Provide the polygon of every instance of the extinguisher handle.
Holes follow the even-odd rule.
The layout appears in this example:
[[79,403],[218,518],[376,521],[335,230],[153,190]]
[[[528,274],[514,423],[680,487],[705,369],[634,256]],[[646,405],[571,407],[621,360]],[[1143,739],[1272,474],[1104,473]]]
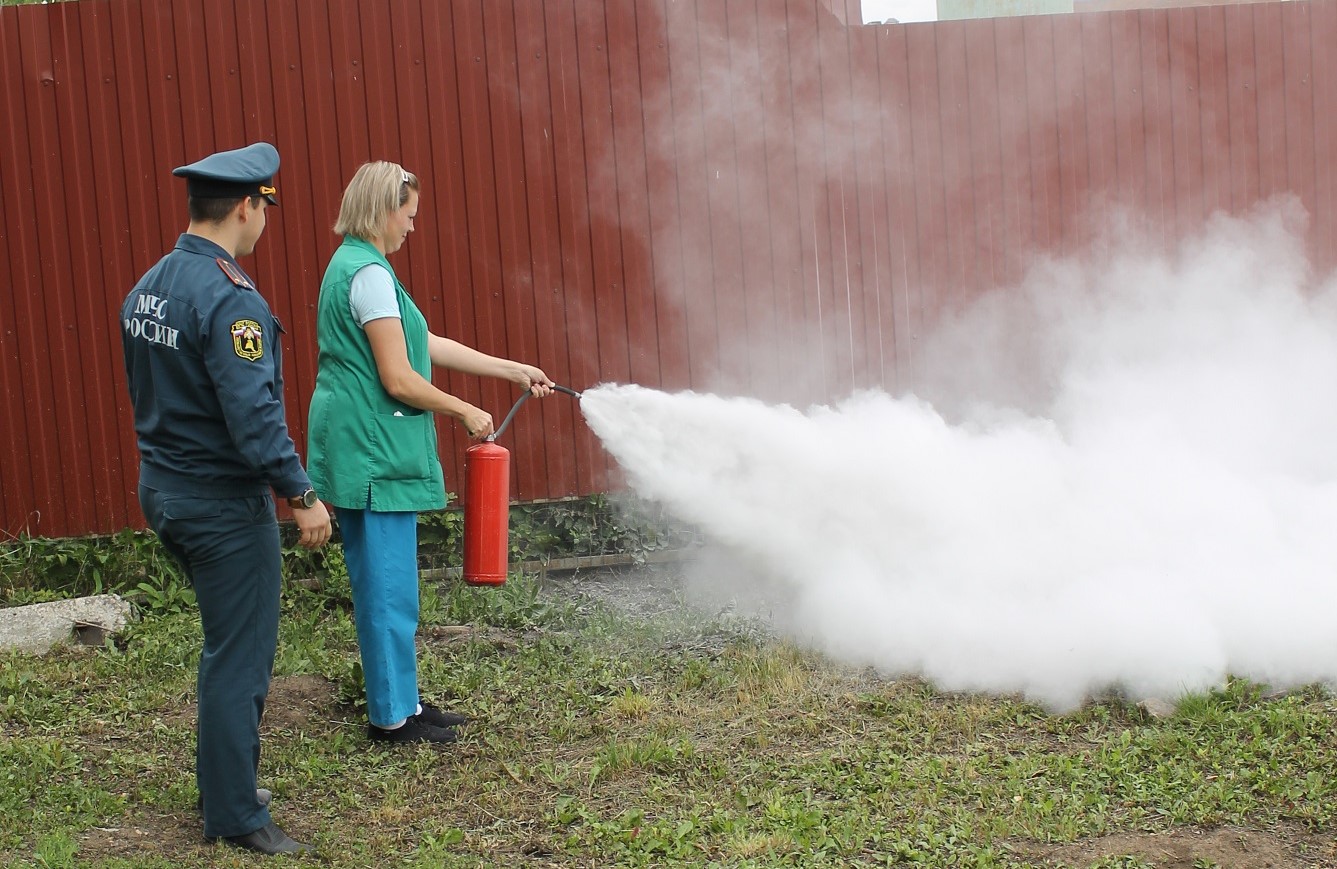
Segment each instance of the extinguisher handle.
[[[486,443],[494,441],[504,432],[519,409],[533,394],[526,389],[521,395],[501,424],[494,432],[485,438]],[[577,399],[581,398],[581,393],[570,388],[554,384],[552,388],[556,391],[569,395]]]

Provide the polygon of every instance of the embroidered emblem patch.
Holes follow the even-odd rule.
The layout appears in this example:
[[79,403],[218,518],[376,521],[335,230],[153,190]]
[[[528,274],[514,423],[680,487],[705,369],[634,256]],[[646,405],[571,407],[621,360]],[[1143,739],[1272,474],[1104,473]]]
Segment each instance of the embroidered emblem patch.
[[238,357],[251,361],[257,360],[263,357],[264,350],[261,325],[253,320],[240,320],[232,323],[231,332],[235,352]]

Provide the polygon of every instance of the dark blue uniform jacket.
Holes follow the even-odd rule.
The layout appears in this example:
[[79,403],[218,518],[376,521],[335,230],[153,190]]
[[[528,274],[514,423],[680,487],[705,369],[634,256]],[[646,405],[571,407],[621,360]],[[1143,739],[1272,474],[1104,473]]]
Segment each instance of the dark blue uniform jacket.
[[279,322],[250,280],[226,251],[202,237],[184,233],[170,252],[142,277],[121,309],[123,345],[141,460],[141,484],[159,491],[225,498],[259,495],[271,488],[281,497],[300,495],[310,485],[287,429],[284,406]]

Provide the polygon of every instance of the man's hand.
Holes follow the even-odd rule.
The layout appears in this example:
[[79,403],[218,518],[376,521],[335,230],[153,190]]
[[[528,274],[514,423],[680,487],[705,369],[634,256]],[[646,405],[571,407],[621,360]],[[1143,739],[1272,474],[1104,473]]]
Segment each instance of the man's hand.
[[299,544],[307,549],[315,549],[324,545],[329,541],[332,534],[332,526],[330,516],[324,504],[319,500],[310,508],[297,508],[293,509],[295,521],[301,533]]

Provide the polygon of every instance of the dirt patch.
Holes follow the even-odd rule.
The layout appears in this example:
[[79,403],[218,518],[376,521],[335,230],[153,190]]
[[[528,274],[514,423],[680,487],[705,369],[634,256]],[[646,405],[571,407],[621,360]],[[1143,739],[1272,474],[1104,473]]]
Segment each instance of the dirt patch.
[[1136,857],[1161,869],[1199,869],[1204,866],[1225,869],[1314,869],[1318,867],[1337,867],[1337,844],[1332,837],[1316,835],[1297,825],[1280,825],[1270,831],[1228,827],[1207,830],[1181,829],[1149,834],[1124,833],[1058,846],[1012,844],[1014,852],[1028,860],[1035,860],[1039,866],[1054,867],[1064,866],[1087,867],[1104,858]]
[[205,841],[198,824],[184,824],[180,816],[131,816],[119,827],[98,827],[87,830],[80,839],[79,850],[81,860],[95,863],[112,858],[123,858],[128,860],[146,855],[154,855],[178,859],[187,854],[218,846]]
[[560,599],[573,601],[579,606],[593,601],[630,617],[653,618],[680,613],[686,608],[698,609],[690,604],[685,593],[683,565],[669,562],[661,564],[613,566],[566,572],[554,572],[543,576],[542,593]]
[[[337,700],[337,689],[332,681],[313,674],[272,678],[261,727],[262,738],[273,731],[302,729],[313,723],[334,717],[331,712]],[[193,699],[164,715],[164,721],[173,726],[195,727],[197,719],[197,704]]]
[[330,680],[314,675],[299,675],[272,679],[261,729],[263,739],[269,732],[285,730],[302,730],[317,722],[323,723],[333,718],[332,711],[337,699],[337,688]]

